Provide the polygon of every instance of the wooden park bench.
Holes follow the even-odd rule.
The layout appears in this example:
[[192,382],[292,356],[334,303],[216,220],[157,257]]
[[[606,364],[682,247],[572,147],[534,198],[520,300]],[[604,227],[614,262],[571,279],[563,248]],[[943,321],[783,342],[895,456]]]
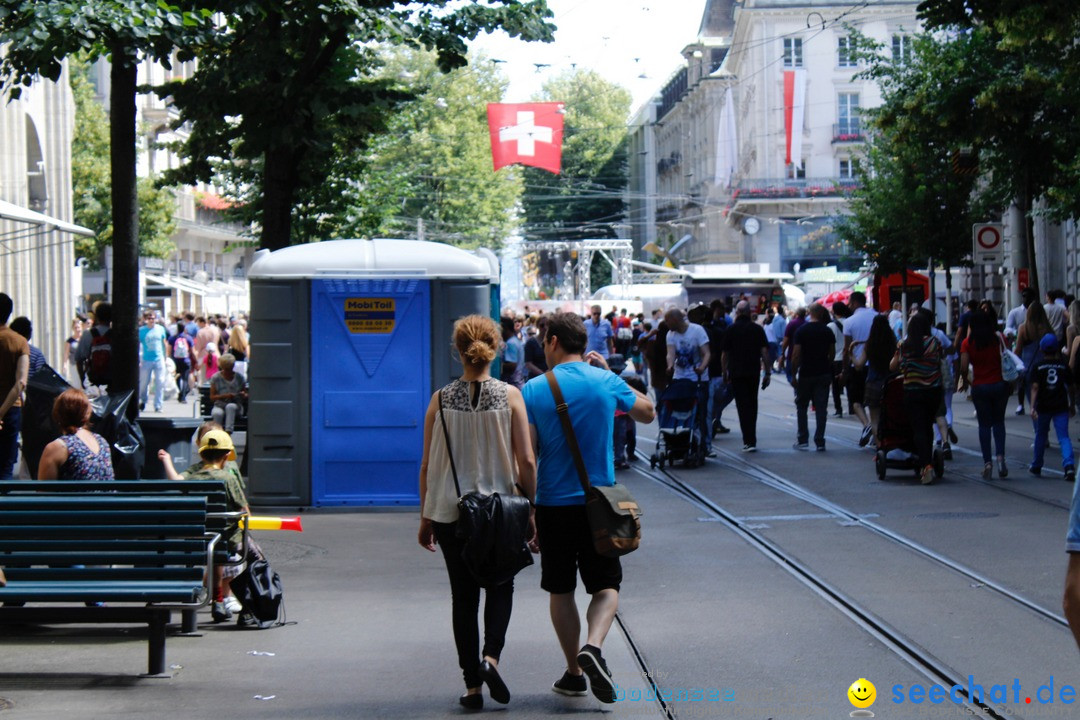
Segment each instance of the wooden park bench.
[[127,481],[105,482],[40,481],[0,481],[0,561],[9,582],[0,591],[0,623],[147,623],[149,630],[149,676],[165,676],[165,636],[173,611],[184,611],[184,630],[195,630],[195,612],[212,600],[204,580],[212,576],[214,564],[227,562],[228,551],[222,538],[226,527],[237,522],[240,514],[226,512],[224,483],[219,481]]

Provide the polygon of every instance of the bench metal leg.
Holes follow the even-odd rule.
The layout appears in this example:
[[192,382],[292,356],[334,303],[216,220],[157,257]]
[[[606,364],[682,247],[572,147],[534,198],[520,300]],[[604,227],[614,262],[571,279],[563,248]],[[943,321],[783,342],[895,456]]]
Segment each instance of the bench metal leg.
[[198,635],[198,620],[197,611],[193,609],[183,610],[181,616],[181,635]]
[[166,629],[170,616],[170,612],[153,612],[149,621],[149,661],[147,677],[168,677],[165,671],[166,653],[165,654]]

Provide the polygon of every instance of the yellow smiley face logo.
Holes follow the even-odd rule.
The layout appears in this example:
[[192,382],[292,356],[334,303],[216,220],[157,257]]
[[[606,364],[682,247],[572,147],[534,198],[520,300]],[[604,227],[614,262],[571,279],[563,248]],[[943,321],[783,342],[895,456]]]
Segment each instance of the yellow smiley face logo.
[[864,709],[870,707],[876,699],[876,689],[874,685],[864,678],[860,678],[849,687],[848,692],[848,698],[852,705],[857,708]]

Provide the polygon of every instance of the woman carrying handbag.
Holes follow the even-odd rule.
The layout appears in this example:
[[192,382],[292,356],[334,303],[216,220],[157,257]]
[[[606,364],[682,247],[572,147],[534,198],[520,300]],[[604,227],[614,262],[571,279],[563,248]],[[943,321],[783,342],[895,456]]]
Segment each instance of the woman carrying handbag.
[[[526,498],[535,492],[536,464],[530,439],[525,405],[519,390],[490,376],[490,366],[501,344],[501,329],[489,318],[473,314],[455,322],[452,345],[462,360],[463,376],[433,394],[425,417],[423,458],[420,473],[421,520],[418,538],[420,546],[434,553],[436,544],[441,547],[451,584],[453,627],[459,662],[467,690],[458,700],[465,709],[476,710],[483,708],[482,685],[487,684],[493,701],[506,704],[511,694],[497,671],[512,610],[513,580],[486,588],[484,642],[481,653],[478,616],[481,586],[461,558],[464,542],[457,534],[459,496],[474,491],[512,495],[517,487]],[[535,525],[529,517],[529,547],[535,551]]]

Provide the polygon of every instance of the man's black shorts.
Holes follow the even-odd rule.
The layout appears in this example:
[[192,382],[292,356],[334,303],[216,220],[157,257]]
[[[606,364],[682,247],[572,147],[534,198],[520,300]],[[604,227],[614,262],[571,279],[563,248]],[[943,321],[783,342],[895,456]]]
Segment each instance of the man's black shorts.
[[622,578],[620,558],[608,558],[597,554],[594,548],[584,505],[567,506],[537,506],[535,516],[541,552],[541,588],[547,592],[557,594],[572,593],[575,589],[578,568],[585,588],[589,595],[605,589],[619,590]]
[[857,370],[853,367],[849,367],[847,373],[847,381],[846,386],[848,395],[848,399],[850,403],[864,404],[867,376],[867,372],[865,368],[862,370]]

